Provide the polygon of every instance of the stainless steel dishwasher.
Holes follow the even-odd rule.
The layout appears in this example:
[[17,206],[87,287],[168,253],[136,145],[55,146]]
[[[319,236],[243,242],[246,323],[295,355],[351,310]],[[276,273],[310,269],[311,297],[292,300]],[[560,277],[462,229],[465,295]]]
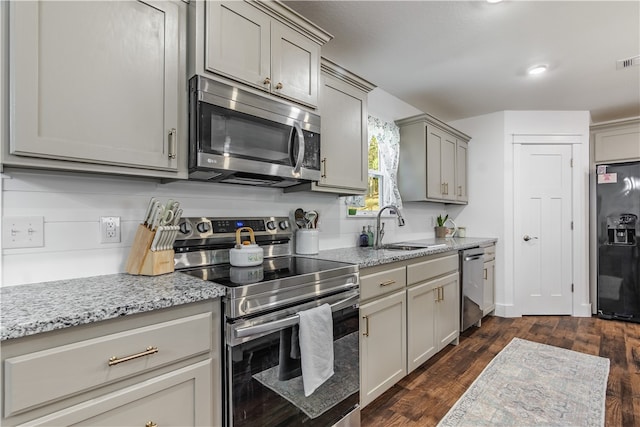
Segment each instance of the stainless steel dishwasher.
[[484,249],[479,247],[460,251],[460,258],[462,275],[461,279],[462,287],[460,295],[461,295],[461,332],[473,325],[479,326],[483,315],[484,284],[483,267]]

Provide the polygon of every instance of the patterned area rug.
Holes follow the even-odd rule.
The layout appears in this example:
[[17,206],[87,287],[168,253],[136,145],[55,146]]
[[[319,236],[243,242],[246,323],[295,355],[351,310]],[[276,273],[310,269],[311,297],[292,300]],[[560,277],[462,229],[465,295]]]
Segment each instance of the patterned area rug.
[[440,422],[438,426],[576,426],[604,426],[606,389],[609,370],[608,359],[520,339],[515,337],[491,362]]

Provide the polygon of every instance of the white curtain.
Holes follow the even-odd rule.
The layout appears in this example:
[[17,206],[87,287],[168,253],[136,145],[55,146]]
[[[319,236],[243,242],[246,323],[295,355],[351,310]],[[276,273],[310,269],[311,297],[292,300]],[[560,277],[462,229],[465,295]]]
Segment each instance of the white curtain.
[[379,164],[380,172],[384,178],[382,201],[383,205],[392,204],[402,207],[402,202],[399,190],[397,184],[397,175],[399,158],[400,142],[399,127],[391,122],[386,122],[378,118],[372,116],[368,116],[368,136],[369,142],[374,135],[378,141],[379,149]]

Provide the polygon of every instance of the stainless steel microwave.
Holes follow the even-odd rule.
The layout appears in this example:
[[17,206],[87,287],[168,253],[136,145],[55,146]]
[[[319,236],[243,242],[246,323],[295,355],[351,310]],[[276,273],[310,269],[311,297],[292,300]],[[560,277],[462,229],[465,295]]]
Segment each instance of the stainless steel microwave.
[[288,187],[303,182],[320,180],[320,116],[290,104],[268,98],[200,76],[193,76],[189,83],[190,96],[189,109],[189,179],[238,184],[278,187]]

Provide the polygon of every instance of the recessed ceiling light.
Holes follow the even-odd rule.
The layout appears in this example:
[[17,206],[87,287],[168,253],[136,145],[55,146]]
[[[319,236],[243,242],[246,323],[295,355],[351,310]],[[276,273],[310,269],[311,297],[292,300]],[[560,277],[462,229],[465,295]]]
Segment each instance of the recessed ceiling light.
[[531,75],[536,75],[541,74],[547,71],[548,67],[547,65],[541,64],[540,65],[536,65],[528,69],[528,74]]

